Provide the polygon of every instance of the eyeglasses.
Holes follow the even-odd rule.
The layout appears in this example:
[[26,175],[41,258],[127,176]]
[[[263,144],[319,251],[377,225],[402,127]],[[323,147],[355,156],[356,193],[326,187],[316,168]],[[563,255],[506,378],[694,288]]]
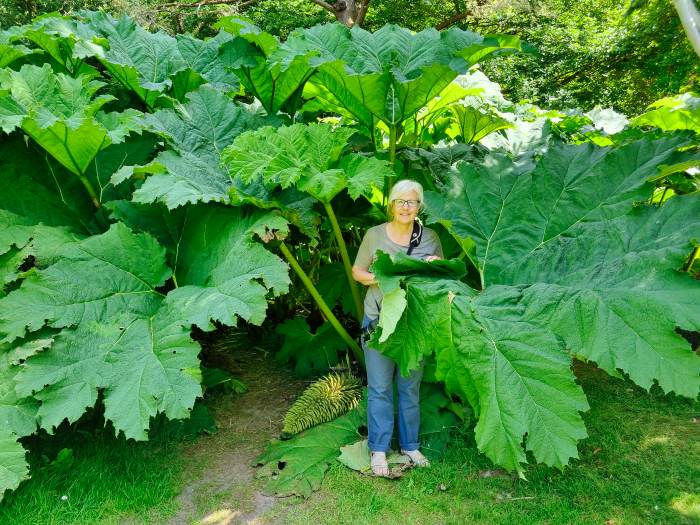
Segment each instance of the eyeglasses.
[[420,203],[420,201],[411,199],[407,200],[401,199],[395,199],[393,200],[394,206],[400,207],[417,208]]

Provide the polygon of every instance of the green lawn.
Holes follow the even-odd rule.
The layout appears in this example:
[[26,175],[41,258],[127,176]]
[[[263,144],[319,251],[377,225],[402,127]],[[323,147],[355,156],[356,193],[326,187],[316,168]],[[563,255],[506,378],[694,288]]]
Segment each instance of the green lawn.
[[[527,467],[527,482],[494,469],[490,462],[476,451],[470,431],[454,442],[443,459],[434,462],[432,469],[410,471],[402,480],[394,481],[364,477],[338,464],[330,469],[321,490],[305,501],[293,498],[281,500],[258,519],[263,523],[286,523],[477,524],[672,524],[700,523],[700,406],[690,401],[660,394],[656,389],[650,394],[626,382],[610,378],[589,366],[580,366],[576,372],[590,400],[591,411],[584,415],[590,436],[579,445],[580,457],[563,472],[540,466]],[[194,442],[176,442],[171,434],[149,443],[133,443],[111,437],[109,431],[100,431],[96,440],[80,428],[35,440],[32,447],[33,478],[0,504],[1,525],[166,523],[179,511],[176,497],[185,485],[206,474],[206,450],[230,446],[249,438],[240,424],[223,425],[221,432]],[[249,507],[256,494],[251,488],[238,486],[236,494],[222,494],[220,485],[211,489],[203,482],[195,495],[196,523],[222,509],[223,501],[234,500],[243,508]],[[213,397],[213,408],[220,417],[232,403],[245,403],[246,396],[222,395]],[[49,464],[62,448],[72,448],[75,458],[64,465]]]
[[696,403],[675,397],[665,397],[655,390],[650,394],[626,382],[610,378],[591,367],[580,366],[577,372],[592,408],[584,417],[590,436],[579,446],[580,458],[563,472],[541,466],[531,466],[526,470],[527,482],[498,471],[494,477],[484,477],[495,470],[491,463],[476,451],[471,432],[453,444],[444,458],[428,470],[414,470],[398,482],[363,477],[339,465],[332,467],[321,490],[304,503],[287,502],[270,516],[270,521],[280,520],[286,523],[300,523],[463,524],[584,524],[669,524],[700,523],[700,408]]
[[[160,439],[147,443],[138,443],[115,438],[112,430],[103,429],[97,432],[87,432],[90,424],[86,423],[72,429],[61,428],[55,437],[43,436],[32,438],[30,459],[32,478],[20,486],[17,491],[7,494],[0,506],[0,525],[46,525],[83,524],[87,525],[137,523],[150,524],[163,522],[178,509],[175,499],[180,490],[183,465],[181,446],[169,439]],[[61,449],[71,449],[73,457],[61,463],[55,459]]]

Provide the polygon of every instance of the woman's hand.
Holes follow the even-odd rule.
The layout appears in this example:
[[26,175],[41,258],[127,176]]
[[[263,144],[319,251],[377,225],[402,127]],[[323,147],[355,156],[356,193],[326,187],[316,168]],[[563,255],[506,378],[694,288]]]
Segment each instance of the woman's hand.
[[437,260],[441,260],[442,259],[440,256],[436,255],[429,255],[424,258],[425,261],[430,262]]
[[360,283],[366,286],[376,285],[378,283],[376,279],[374,274],[359,267],[353,265],[352,270],[352,275],[355,280]]

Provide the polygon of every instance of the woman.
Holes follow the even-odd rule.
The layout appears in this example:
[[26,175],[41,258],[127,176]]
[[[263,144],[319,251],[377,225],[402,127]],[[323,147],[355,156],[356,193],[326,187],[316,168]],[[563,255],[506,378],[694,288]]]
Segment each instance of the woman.
[[[373,475],[387,477],[390,473],[385,453],[389,450],[394,425],[393,378],[397,380],[399,409],[398,413],[400,453],[407,455],[412,464],[419,466],[429,466],[429,462],[419,450],[418,434],[420,422],[419,393],[422,369],[413,371],[408,378],[402,377],[395,362],[365,344],[366,337],[362,336],[368,381],[368,445],[371,452],[371,464]],[[376,251],[380,250],[391,255],[401,252],[429,261],[442,258],[442,249],[438,236],[430,229],[420,227],[416,222],[417,215],[423,208],[423,188],[418,182],[411,180],[401,180],[394,185],[389,196],[388,214],[390,221],[369,229],[362,241],[352,271],[355,280],[368,287],[364,303],[363,335],[375,327],[378,321],[382,295],[373,273],[369,272],[369,268],[376,256]],[[417,235],[422,228],[422,235]]]

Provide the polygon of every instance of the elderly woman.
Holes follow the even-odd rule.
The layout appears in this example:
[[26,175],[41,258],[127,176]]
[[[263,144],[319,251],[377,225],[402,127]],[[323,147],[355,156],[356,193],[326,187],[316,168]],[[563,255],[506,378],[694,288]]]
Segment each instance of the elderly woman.
[[394,185],[390,194],[388,212],[391,221],[369,228],[361,244],[352,271],[355,280],[368,287],[364,303],[363,342],[368,381],[368,445],[371,452],[371,467],[374,475],[386,477],[390,474],[386,458],[393,432],[394,420],[393,380],[396,376],[398,391],[398,417],[400,450],[415,466],[429,466],[429,462],[419,450],[419,427],[420,423],[419,392],[423,369],[415,370],[407,378],[401,375],[394,361],[366,345],[367,334],[377,325],[382,299],[382,294],[373,273],[368,271],[378,249],[391,255],[401,252],[429,261],[442,258],[442,248],[438,237],[434,231],[422,227],[416,220],[418,214],[423,208],[423,188],[418,182],[411,180],[401,180]]

